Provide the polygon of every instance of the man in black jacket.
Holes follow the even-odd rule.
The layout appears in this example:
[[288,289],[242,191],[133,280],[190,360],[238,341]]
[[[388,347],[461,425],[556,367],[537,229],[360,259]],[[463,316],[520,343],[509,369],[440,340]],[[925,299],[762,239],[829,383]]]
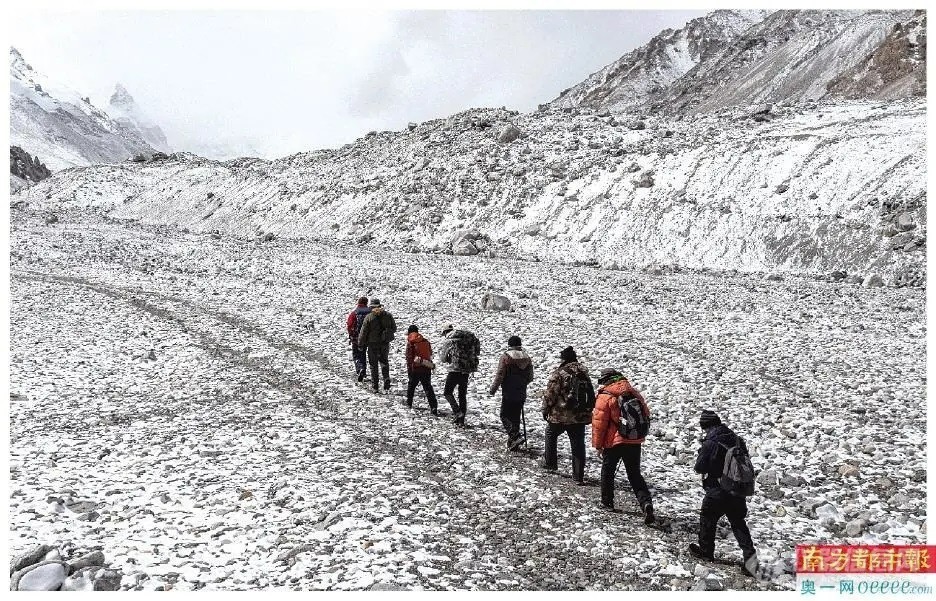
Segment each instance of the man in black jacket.
[[746,497],[736,496],[724,490],[719,483],[719,477],[722,473],[727,449],[739,444],[746,454],[747,451],[744,441],[722,423],[718,415],[705,409],[700,416],[700,426],[705,432],[705,437],[700,448],[695,466],[695,471],[704,475],[702,484],[705,492],[700,512],[700,521],[699,544],[689,544],[689,550],[692,555],[705,559],[713,560],[717,524],[722,515],[726,516],[743,554],[742,572],[753,577],[758,563],[755,548],[745,518],[747,514]]
[[508,340],[508,349],[500,358],[495,378],[489,390],[490,395],[494,396],[499,387],[502,391],[502,400],[500,416],[503,425],[508,435],[507,446],[509,450],[518,450],[526,440],[520,430],[523,409],[527,396],[527,385],[533,381],[533,368],[531,359],[522,348],[519,336],[511,336]]
[[369,304],[371,310],[362,323],[358,337],[358,347],[367,349],[367,356],[371,371],[373,391],[378,392],[378,364],[381,368],[384,384],[384,391],[389,390],[391,383],[389,373],[389,347],[396,330],[396,325],[392,314],[385,310],[378,299],[372,298]]

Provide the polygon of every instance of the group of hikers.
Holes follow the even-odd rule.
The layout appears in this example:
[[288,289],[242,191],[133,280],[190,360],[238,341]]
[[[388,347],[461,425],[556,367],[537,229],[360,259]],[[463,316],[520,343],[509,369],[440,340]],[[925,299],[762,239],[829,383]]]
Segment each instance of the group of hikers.
[[[647,525],[656,522],[650,490],[640,470],[641,450],[650,425],[650,411],[646,401],[619,370],[608,368],[600,370],[596,392],[588,371],[570,345],[558,353],[559,364],[550,375],[542,398],[541,413],[545,423],[543,470],[558,471],[558,438],[565,432],[570,441],[573,479],[579,485],[585,486],[586,429],[590,424],[592,444],[601,459],[601,507],[614,512],[614,481],[618,466],[622,463]],[[727,427],[713,411],[704,410],[698,422],[705,434],[693,469],[703,476],[702,485],[705,492],[700,511],[699,542],[690,544],[687,550],[696,557],[713,560],[717,525],[721,517],[726,516],[743,555],[742,573],[753,576],[757,566],[757,554],[746,522],[747,508],[746,497],[753,494],[754,472],[744,440]],[[365,382],[369,365],[372,390],[390,390],[389,347],[396,333],[395,319],[376,298],[361,297],[347,319],[347,329],[358,382]],[[527,441],[524,410],[528,386],[533,380],[533,364],[518,335],[509,337],[488,392],[492,396],[501,391],[500,419],[507,434],[507,450],[520,451]],[[454,425],[465,427],[469,376],[478,370],[481,343],[472,332],[447,325],[441,331],[443,342],[438,356],[449,368],[442,394],[451,406]],[[422,385],[432,416],[440,416],[431,376],[435,367],[431,342],[413,325],[408,326],[405,356],[408,379],[405,404],[412,408],[416,388]]]

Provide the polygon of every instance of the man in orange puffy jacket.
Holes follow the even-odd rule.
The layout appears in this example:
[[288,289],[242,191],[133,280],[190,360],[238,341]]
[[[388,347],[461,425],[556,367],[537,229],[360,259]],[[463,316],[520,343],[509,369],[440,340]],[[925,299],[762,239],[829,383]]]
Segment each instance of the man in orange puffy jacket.
[[592,445],[597,449],[602,459],[601,478],[601,501],[603,508],[614,510],[614,480],[617,467],[622,460],[629,480],[645,518],[645,523],[650,524],[654,522],[652,499],[647,484],[640,471],[641,446],[644,441],[644,437],[629,438],[623,437],[618,428],[621,421],[621,411],[617,401],[619,397],[633,397],[637,399],[645,417],[649,420],[649,409],[641,394],[631,386],[621,372],[613,369],[603,369],[598,380],[599,386],[592,418]]
[[406,360],[408,380],[406,403],[407,407],[412,407],[415,390],[418,384],[422,384],[432,415],[438,417],[438,410],[437,399],[431,381],[432,351],[430,342],[420,334],[416,325],[410,325],[407,331]]

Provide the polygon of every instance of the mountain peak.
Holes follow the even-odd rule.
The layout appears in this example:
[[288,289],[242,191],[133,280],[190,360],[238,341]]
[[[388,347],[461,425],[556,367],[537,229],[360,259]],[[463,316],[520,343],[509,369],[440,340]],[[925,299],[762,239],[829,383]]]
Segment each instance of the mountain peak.
[[115,106],[130,107],[135,104],[134,99],[122,84],[118,82],[115,86],[114,91],[109,100],[110,105]]

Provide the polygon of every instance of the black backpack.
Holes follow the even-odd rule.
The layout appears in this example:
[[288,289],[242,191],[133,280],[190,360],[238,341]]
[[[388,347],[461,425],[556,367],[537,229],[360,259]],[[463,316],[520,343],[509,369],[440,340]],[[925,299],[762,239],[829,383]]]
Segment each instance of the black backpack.
[[649,415],[645,413],[644,409],[638,398],[631,394],[627,393],[618,396],[616,400],[620,413],[620,420],[617,425],[620,436],[628,440],[634,440],[645,438],[649,431],[650,423]]
[[450,335],[450,344],[448,345],[446,354],[443,358],[444,362],[451,363],[453,371],[464,373],[472,373],[477,371],[479,362],[480,347],[480,343],[478,339],[472,332],[465,330],[457,330]]
[[755,475],[754,468],[749,455],[742,446],[742,441],[741,437],[737,437],[734,446],[729,446],[719,442],[719,446],[725,449],[725,455],[722,474],[718,479],[719,484],[723,490],[735,496],[742,497],[753,496],[755,486]]
[[356,341],[360,332],[364,320],[370,313],[369,309],[367,312],[357,311],[356,309],[353,329],[352,338]]
[[567,378],[567,382],[565,404],[567,408],[576,411],[594,410],[596,400],[595,392],[591,380],[587,375],[574,372],[565,372]]

